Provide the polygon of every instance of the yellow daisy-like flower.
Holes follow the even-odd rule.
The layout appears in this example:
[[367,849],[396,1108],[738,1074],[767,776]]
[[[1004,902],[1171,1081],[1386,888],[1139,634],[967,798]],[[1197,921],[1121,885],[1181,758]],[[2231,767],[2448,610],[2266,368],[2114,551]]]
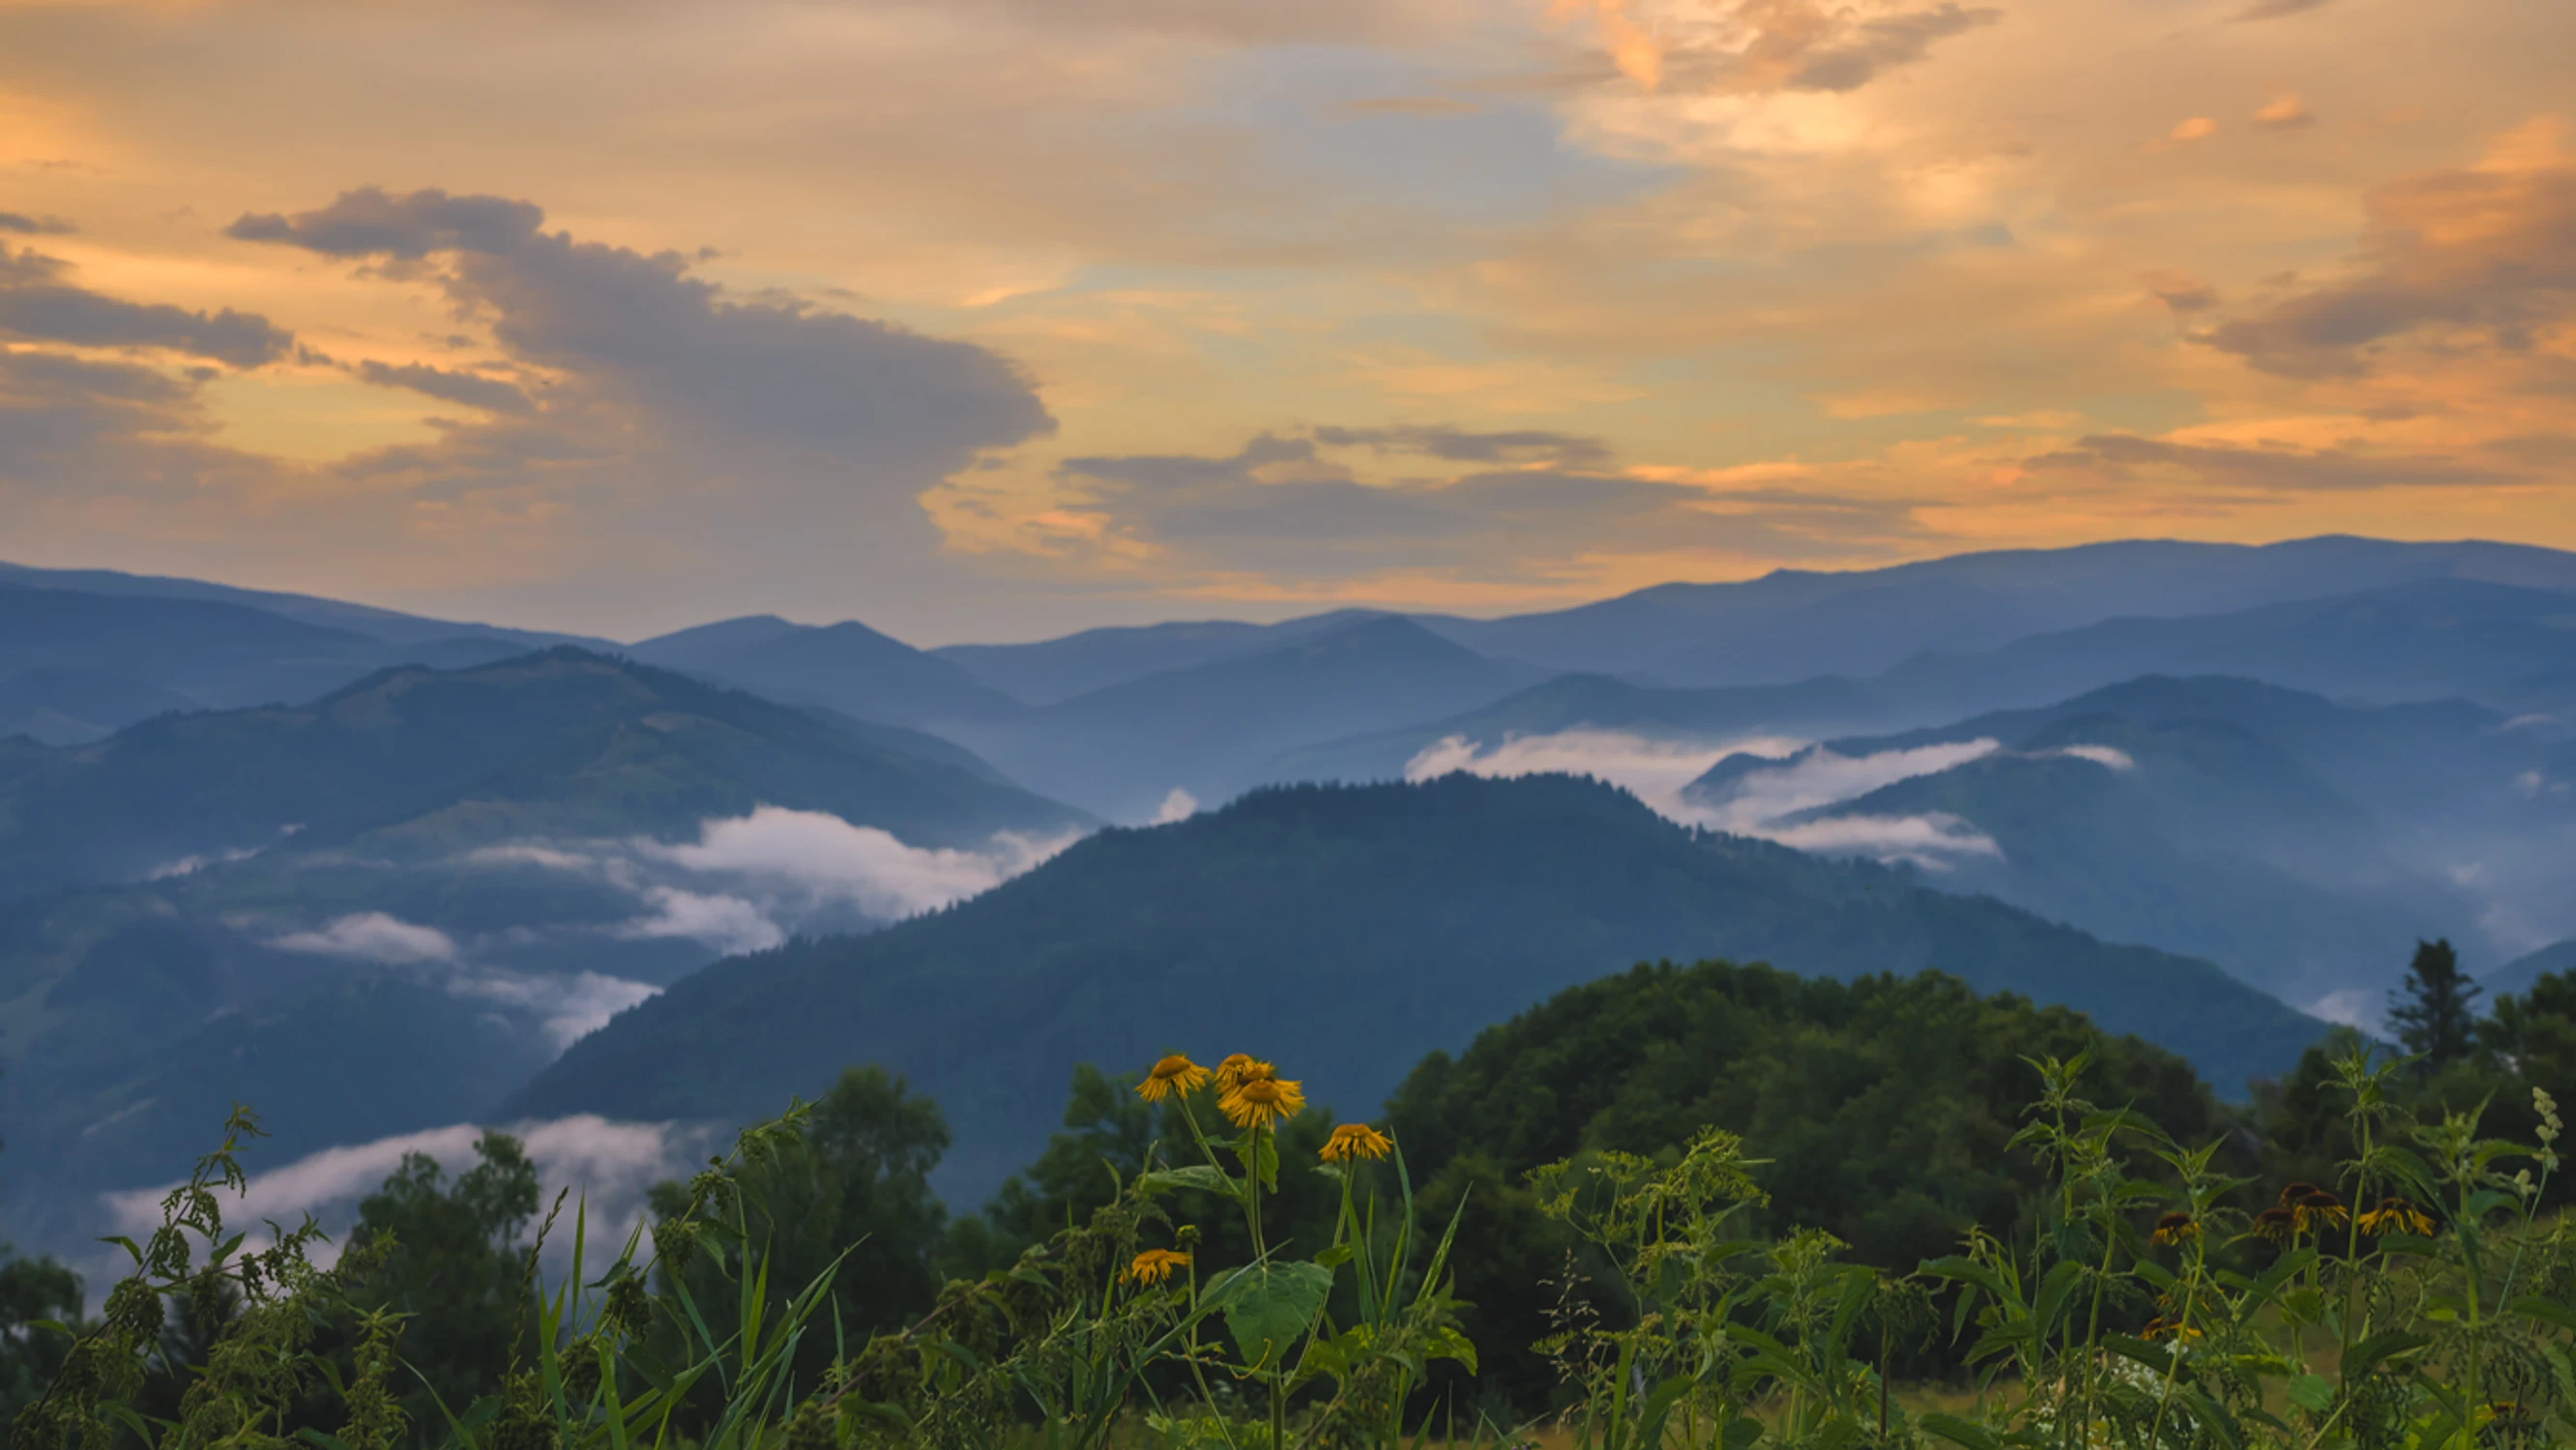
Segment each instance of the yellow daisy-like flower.
[[1327,1141],[1319,1150],[1319,1157],[1326,1163],[1346,1162],[1354,1158],[1383,1159],[1393,1149],[1392,1139],[1365,1124],[1344,1124],[1335,1127]]
[[2360,1226],[2363,1231],[2374,1235],[2403,1234],[2430,1236],[2435,1228],[2434,1221],[2420,1209],[2403,1199],[2392,1196],[2382,1199],[2377,1205],[2360,1216]]
[[2201,1227],[2189,1214],[2181,1212],[2168,1212],[2157,1220],[2152,1233],[2153,1242],[2164,1244],[2181,1244],[2200,1237]]
[[2287,1204],[2294,1212],[2299,1230],[2304,1231],[2325,1227],[2341,1227],[2347,1220],[2347,1211],[2339,1198],[2330,1192],[2316,1188],[2303,1195],[2293,1203]]
[[1234,1053],[1223,1059],[1214,1071],[1215,1083],[1220,1093],[1229,1092],[1248,1077],[1269,1075],[1271,1070],[1268,1064],[1259,1062],[1244,1053]]
[[1159,1249],[1150,1249],[1137,1254],[1122,1276],[1130,1281],[1142,1285],[1156,1285],[1167,1281],[1175,1271],[1191,1262],[1191,1257],[1187,1252]]
[[1220,1111],[1239,1128],[1269,1126],[1295,1116],[1305,1106],[1301,1083],[1269,1076],[1265,1064],[1264,1075],[1244,1078],[1219,1100]]
[[1139,1096],[1149,1103],[1157,1103],[1174,1094],[1185,1095],[1194,1091],[1210,1079],[1210,1073],[1183,1055],[1173,1054],[1159,1059],[1136,1089]]

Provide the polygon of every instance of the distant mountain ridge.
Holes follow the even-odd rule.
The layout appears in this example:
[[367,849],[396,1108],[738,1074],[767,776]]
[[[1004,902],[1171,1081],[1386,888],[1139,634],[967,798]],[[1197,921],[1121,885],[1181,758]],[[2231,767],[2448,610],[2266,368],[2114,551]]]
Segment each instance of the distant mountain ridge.
[[1557,776],[1500,781],[1454,776],[1424,785],[1268,790],[1175,826],[1103,832],[984,896],[869,936],[807,942],[710,966],[582,1040],[509,1103],[515,1113],[746,1119],[820,1091],[843,1064],[878,1062],[940,1100],[957,1135],[951,1194],[988,1190],[1053,1128],[1065,1074],[1080,1060],[1123,1070],[1171,1050],[1260,1052],[1346,1113],[1366,1113],[1428,1049],[1462,1047],[1475,1031],[1568,986],[1646,959],[1721,956],[1831,976],[1942,967],[1978,986],[2073,1006],[2186,1054],[2222,1085],[2285,1068],[2322,1026],[2200,961],[2105,944],[1992,901],[1939,894],[1887,869],[1830,862],[1758,841],[1692,834],[1609,786]]
[[956,662],[913,648],[854,621],[825,626],[807,626],[766,615],[716,622],[643,641],[624,651],[639,661],[728,683],[789,704],[817,704],[860,719],[910,726],[1007,720],[1023,714],[1021,702],[980,683]]
[[1058,702],[996,727],[956,726],[950,731],[1016,778],[1116,820],[1148,820],[1176,788],[1202,803],[1218,803],[1259,782],[1253,768],[1275,752],[1302,742],[1371,730],[1496,699],[1533,682],[1541,671],[1477,654],[1399,616],[1364,616],[1278,642],[1262,651],[1132,679]]
[[[92,746],[50,749],[0,741],[0,1095],[14,1180],[82,1189],[131,1186],[185,1158],[206,1130],[205,1105],[247,1100],[271,1110],[284,1154],[465,1120],[483,1112],[559,1050],[565,1033],[712,958],[742,932],[784,934],[760,913],[792,909],[843,928],[902,914],[852,897],[810,902],[820,879],[866,882],[959,868],[1012,832],[1036,846],[1092,824],[1081,812],[1022,790],[951,742],[793,708],[624,659],[561,647],[461,671],[393,667],[305,705],[156,718]],[[788,854],[711,865],[708,876],[656,864],[699,847],[709,821],[747,821],[763,806],[790,812]]]
[[1085,822],[1083,814],[952,762],[904,753],[887,726],[857,733],[805,712],[608,656],[564,648],[464,670],[389,669],[305,705],[176,716],[147,722],[98,744],[23,757],[0,782],[0,897],[21,897],[60,887],[138,880],[169,861],[271,847],[290,826],[301,832],[298,849],[341,843],[363,832],[382,845],[511,833],[611,834],[663,828],[769,801],[805,803],[872,821],[914,842],[951,845],[1006,828],[1058,829]]

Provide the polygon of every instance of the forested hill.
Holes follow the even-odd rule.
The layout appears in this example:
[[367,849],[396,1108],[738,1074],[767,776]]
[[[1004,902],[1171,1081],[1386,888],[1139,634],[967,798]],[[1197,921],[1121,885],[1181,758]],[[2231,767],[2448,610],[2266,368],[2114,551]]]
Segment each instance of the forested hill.
[[1609,785],[1559,776],[1498,780],[1455,775],[1420,785],[1280,788],[1168,827],[1101,832],[1041,868],[961,906],[866,937],[816,940],[711,965],[577,1044],[508,1105],[529,1116],[591,1111],[625,1118],[753,1118],[824,1090],[844,1064],[882,1063],[943,1103],[960,1149],[944,1172],[951,1196],[979,1195],[1046,1141],[1073,1064],[1139,1065],[1176,1048],[1211,1057],[1242,1049],[1273,1059],[1346,1114],[1370,1112],[1414,1062],[1569,987],[1644,960],[1725,957],[1831,977],[1940,968],[1976,987],[2073,1007],[2181,1053],[2232,1096],[2250,1075],[2286,1070],[2323,1026],[2199,961],[2103,942],[1986,898],[1940,894],[1896,870],[1818,859],[1760,841],[1686,831]]

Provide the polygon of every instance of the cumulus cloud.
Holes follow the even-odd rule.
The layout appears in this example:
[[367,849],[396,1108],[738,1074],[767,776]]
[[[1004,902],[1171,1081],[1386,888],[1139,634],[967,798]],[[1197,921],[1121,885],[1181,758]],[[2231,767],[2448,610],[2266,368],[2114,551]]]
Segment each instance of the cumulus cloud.
[[2542,123],[2502,137],[2479,164],[2404,177],[2372,191],[2362,248],[2336,280],[2309,287],[2211,328],[2201,340],[2266,372],[2300,378],[2354,377],[2368,373],[2384,351],[2401,342],[2453,343],[2514,353],[2530,352],[2543,329],[2566,322],[2576,305],[2576,158],[2560,148],[2554,128]]
[[0,211],[0,231],[28,235],[68,234],[77,230],[70,222],[55,217],[30,215]]
[[0,247],[0,340],[117,349],[157,349],[240,368],[252,368],[278,359],[292,347],[293,337],[261,316],[227,309],[211,313],[169,305],[130,302],[72,284],[67,265],[43,254]]
[[1875,0],[1829,5],[1810,0],[1743,0],[1714,4],[1643,0],[1556,0],[1551,10],[1559,17],[1589,11],[1606,52],[1621,74],[1649,90],[1665,87],[1723,94],[1755,94],[1780,91],[1848,92],[1887,72],[1922,60],[1937,42],[1995,22],[2000,10],[1947,3],[1919,6]]
[[1387,453],[1410,453],[1450,461],[1494,464],[1540,462],[1570,467],[1599,466],[1611,462],[1611,451],[1601,439],[1542,430],[1469,431],[1450,426],[1411,425],[1368,428],[1325,426],[1313,430],[1315,442],[1331,447],[1364,447]]
[[457,943],[446,933],[431,927],[405,922],[386,913],[372,911],[341,916],[316,930],[288,934],[274,939],[269,945],[285,950],[388,965],[404,965],[457,960]]
[[1169,824],[1188,819],[1199,811],[1200,803],[1189,791],[1175,786],[1167,795],[1152,818],[1152,824],[1159,825]]
[[533,411],[529,398],[511,383],[478,375],[419,364],[392,366],[372,359],[359,363],[356,375],[372,385],[407,389],[434,398],[491,412],[522,415]]
[[[1054,422],[1018,363],[978,344],[940,339],[778,292],[742,293],[700,277],[697,256],[608,245],[548,229],[533,202],[492,196],[359,189],[311,211],[243,216],[226,230],[230,240],[348,265],[354,288],[423,292],[453,318],[436,360],[391,356],[342,362],[310,351],[259,315],[128,300],[84,287],[61,260],[0,245],[0,343],[0,403],[0,509],[52,530],[44,544],[66,555],[131,544],[144,519],[166,535],[219,540],[270,568],[278,552],[403,561],[413,588],[515,580],[556,607],[598,607],[621,589],[663,596],[680,580],[862,576],[898,596],[952,582],[921,496],[984,455],[1053,431]],[[409,426],[410,440],[320,459],[263,454],[236,428],[244,400],[288,404],[286,389],[212,392],[216,367],[293,369],[296,387],[346,378],[456,406]],[[253,512],[264,521],[254,540],[238,527]],[[615,608],[652,602],[631,591]]]
[[729,434],[837,451],[902,448],[926,458],[963,459],[977,448],[1013,444],[1052,429],[1052,421],[1015,365],[976,345],[924,337],[887,323],[823,311],[801,301],[740,298],[689,274],[691,261],[677,252],[643,253],[542,230],[543,212],[529,201],[424,190],[399,195],[364,187],[312,212],[242,216],[227,231],[235,239],[283,244],[334,258],[417,263],[443,256],[450,264],[438,278],[461,310],[491,316],[494,336],[511,354],[533,365],[561,370],[581,392]]
[[[1792,487],[1653,476],[1610,468],[1593,441],[1549,433],[1472,433],[1442,428],[1371,429],[1324,427],[1303,435],[1258,434],[1232,455],[1077,456],[1061,462],[1055,476],[1072,512],[1097,520],[1096,537],[1131,539],[1225,568],[1336,578],[1398,568],[1485,569],[1508,575],[1621,550],[1705,547],[1792,557],[1914,534],[1911,501],[1853,496]],[[1492,466],[1366,474],[1350,454],[1409,454],[1432,462]]]
[[[713,1132],[704,1126],[610,1121],[590,1114],[497,1126],[519,1138],[538,1172],[543,1203],[565,1188],[587,1205],[593,1238],[603,1229],[621,1232],[643,1215],[647,1191],[656,1183],[686,1174],[712,1144]],[[309,1212],[334,1236],[323,1257],[335,1256],[360,1202],[415,1153],[429,1157],[454,1175],[468,1170],[478,1161],[473,1148],[485,1128],[461,1124],[326,1149],[274,1168],[252,1171],[242,1192],[219,1191],[226,1220],[246,1225],[266,1221],[292,1225]],[[162,1198],[173,1184],[105,1194],[102,1205],[117,1231],[139,1238],[160,1224]],[[572,1235],[562,1232],[559,1244],[568,1245]]]
[[2081,437],[2071,446],[2032,455],[2022,465],[2033,472],[2082,475],[2114,484],[2162,474],[2221,489],[2245,492],[2345,492],[2397,488],[2482,485],[2511,481],[2513,474],[2489,464],[2448,454],[2389,453],[2334,447],[2307,447],[2288,443],[2260,446],[2231,442],[2142,437],[2129,434],[2098,434]]

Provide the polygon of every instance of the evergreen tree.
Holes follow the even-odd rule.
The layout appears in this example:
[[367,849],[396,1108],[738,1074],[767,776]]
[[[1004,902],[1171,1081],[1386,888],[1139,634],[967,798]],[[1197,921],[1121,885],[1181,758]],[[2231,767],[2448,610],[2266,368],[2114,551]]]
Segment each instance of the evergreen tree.
[[2467,1057],[2477,1037],[2473,1002],[2483,991],[2460,969],[2456,952],[2446,938],[2430,942],[2420,941],[2401,990],[2392,994],[2389,1021],[2406,1051],[2419,1057],[2422,1070],[2431,1074]]

